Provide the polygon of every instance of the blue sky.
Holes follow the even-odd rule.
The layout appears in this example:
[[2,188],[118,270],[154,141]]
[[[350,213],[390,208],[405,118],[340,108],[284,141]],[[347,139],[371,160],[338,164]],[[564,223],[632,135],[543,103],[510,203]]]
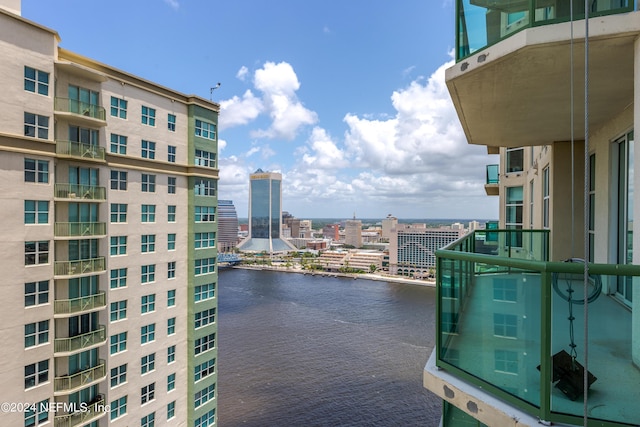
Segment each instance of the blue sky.
[[468,146],[444,84],[444,70],[451,65],[451,54],[454,44],[454,0],[403,0],[393,3],[386,0],[144,0],[99,2],[82,0],[22,0],[22,16],[58,31],[62,47],[187,94],[210,98],[210,88],[221,82],[221,87],[213,91],[213,100],[222,104],[219,121],[220,157],[219,198],[233,200],[240,217],[247,217],[248,175],[259,168],[283,173],[283,208],[300,218],[339,217],[383,218],[389,213],[401,218],[498,218],[497,198],[484,195],[485,164],[497,163],[497,158],[488,156],[484,147]]

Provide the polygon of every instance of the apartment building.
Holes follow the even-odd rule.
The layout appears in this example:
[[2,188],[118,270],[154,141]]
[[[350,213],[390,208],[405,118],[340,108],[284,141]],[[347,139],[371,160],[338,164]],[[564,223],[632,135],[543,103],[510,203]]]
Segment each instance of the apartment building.
[[[3,92],[0,104],[0,197],[3,272],[0,341],[0,372],[3,378],[0,401],[17,403],[16,411],[0,413],[1,425],[105,426],[212,425],[216,420],[216,293],[217,119],[220,106],[196,96],[188,96],[61,48],[58,33],[20,16],[20,0],[1,0],[0,9],[0,82]],[[26,409],[21,406],[26,402],[36,403]]]
[[485,426],[565,425],[620,426],[640,424],[640,369],[640,311],[636,306],[640,269],[639,235],[632,226],[640,212],[633,189],[640,184],[640,176],[634,173],[639,156],[634,148],[634,128],[640,121],[640,102],[634,101],[640,90],[640,12],[632,1],[593,1],[585,12],[584,2],[456,0],[456,63],[446,71],[447,85],[469,143],[486,146],[489,154],[500,154],[500,163],[487,166],[486,193],[499,199],[499,228],[476,231],[437,252],[437,291],[436,346],[423,372],[424,386],[443,399],[442,426],[480,425]]

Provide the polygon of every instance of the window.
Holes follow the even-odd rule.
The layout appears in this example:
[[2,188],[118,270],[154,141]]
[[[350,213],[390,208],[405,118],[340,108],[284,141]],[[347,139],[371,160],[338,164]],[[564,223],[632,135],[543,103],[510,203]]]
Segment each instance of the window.
[[207,274],[215,272],[216,258],[207,258],[203,259],[195,259],[195,275]]
[[126,255],[127,248],[127,236],[110,236],[110,255],[113,256],[122,255]]
[[124,332],[110,336],[110,355],[116,354],[122,352],[126,350],[127,342],[127,332]]
[[196,179],[194,189],[195,195],[204,196],[216,196],[216,181],[207,179]]
[[127,268],[122,268],[118,269],[112,269],[110,272],[110,288],[113,289],[119,288],[127,286]]
[[155,427],[155,412],[152,413],[142,418],[141,419],[141,427]]
[[548,166],[543,169],[542,183],[543,189],[542,187],[543,193],[543,228],[548,229],[550,225],[549,218],[550,214],[549,210],[550,196],[549,168]]
[[49,401],[50,400],[46,399],[37,403],[33,404],[27,408],[25,408],[24,423],[25,427],[32,427],[41,424],[46,424],[49,420],[49,412],[50,406]]
[[24,371],[25,385],[25,389],[27,389],[46,382],[48,381],[49,371],[49,359],[25,366]]
[[141,188],[142,192],[155,192],[156,175],[148,174],[142,174],[142,178],[141,180],[142,186]]
[[110,111],[111,116],[120,118],[125,119],[127,118],[127,107],[128,101],[124,99],[118,98],[111,96],[111,100],[110,105],[111,106]]
[[145,356],[141,357],[141,374],[144,374],[153,371],[155,368],[155,353]]
[[194,302],[198,302],[214,298],[215,296],[215,283],[209,283],[211,284],[200,285],[195,287],[194,296]]
[[143,204],[141,207],[141,222],[146,223],[151,222],[155,222],[155,219],[156,205],[149,205]]
[[195,206],[195,222],[215,222],[215,207],[209,206]]
[[175,306],[176,302],[176,290],[174,289],[172,290],[168,290],[167,293],[167,305],[168,307]]
[[174,261],[167,263],[168,267],[168,279],[170,279],[175,278],[176,274],[176,262]]
[[49,201],[24,200],[24,224],[48,224],[49,214]]
[[524,156],[524,148],[507,148],[506,153],[506,173],[517,172],[523,172]]
[[110,187],[113,190],[118,190],[127,191],[127,178],[128,173],[125,171],[121,171],[111,170]]
[[215,248],[215,238],[216,232],[206,232],[204,233],[195,233],[195,249],[211,248]]
[[195,393],[194,400],[194,404],[195,408],[196,408],[215,398],[215,384],[213,384]]
[[33,113],[24,112],[24,135],[31,137],[36,137],[40,139],[48,139],[49,121],[49,117],[45,116],[38,115]]
[[48,96],[49,82],[49,73],[26,66],[24,68],[24,90],[31,92],[37,93],[41,95]]
[[175,334],[175,330],[176,318],[174,317],[172,318],[167,319],[167,335],[171,335]]
[[[522,185],[517,187],[506,187],[507,192],[506,197],[506,228],[509,229],[521,230],[523,223],[523,189]],[[522,236],[521,232],[516,232],[511,235],[509,245],[517,247],[522,247]]]
[[110,219],[111,223],[127,223],[127,204],[122,204],[112,203],[110,206],[111,215]]
[[215,315],[216,311],[215,307],[210,309],[195,313],[194,317],[195,321],[194,328],[198,328],[203,327],[209,324],[213,324],[215,321]]
[[49,280],[34,282],[25,283],[25,307],[35,306],[36,305],[47,304],[49,300]]
[[24,336],[25,348],[27,348],[42,344],[45,344],[49,342],[49,320],[45,320],[43,321],[27,324],[24,327]]
[[39,160],[24,158],[24,182],[45,183],[49,183],[49,162],[44,160]]
[[173,362],[175,361],[176,353],[176,347],[177,346],[173,345],[167,348],[167,362],[168,364]]
[[25,243],[25,265],[48,264],[49,246],[49,241],[29,241]]
[[176,163],[176,146],[169,145],[168,148],[168,162]]
[[118,385],[125,383],[127,380],[127,364],[123,364],[110,370],[110,385],[112,388]]
[[215,409],[210,410],[210,411],[196,419],[195,419],[194,423],[194,427],[206,427],[213,426],[215,422]]
[[211,123],[196,119],[195,122],[195,135],[204,138],[214,140],[216,139],[216,125]]
[[144,253],[155,252],[155,235],[142,235],[141,238],[141,252]]
[[176,116],[172,114],[169,113],[168,116],[168,130],[174,132],[175,132],[176,128]]
[[168,392],[175,389],[175,385],[176,375],[175,373],[168,375],[167,380],[167,390]]
[[150,264],[152,265],[143,265],[141,269],[141,283],[147,283],[154,282],[155,280],[155,264]]
[[211,349],[215,348],[215,332],[206,336],[196,339],[194,345],[194,349],[195,355],[205,352]]
[[196,366],[194,369],[194,381],[198,381],[210,375],[215,373],[216,358],[213,358]]
[[168,222],[176,222],[176,205],[168,205]]
[[517,338],[517,315],[494,313],[494,336],[513,338]]
[[176,239],[176,235],[175,233],[171,233],[167,235],[167,250],[172,251],[170,250],[175,250]]
[[169,194],[176,194],[176,177],[168,177],[167,182],[168,195]]
[[141,312],[142,314],[155,311],[155,294],[149,294],[151,295],[146,295],[141,297]]
[[109,408],[110,416],[110,420],[113,420],[121,416],[126,414],[127,410],[127,396],[124,396],[111,402]]
[[207,167],[212,168],[216,167],[216,153],[195,149],[195,165]]
[[124,319],[128,316],[126,314],[127,308],[127,300],[122,301],[110,302],[110,321],[112,322]]
[[149,324],[151,325],[146,325],[141,327],[141,344],[143,344],[154,341],[155,339],[155,324]]
[[168,403],[167,406],[167,420],[171,419],[175,417],[175,401]]
[[146,386],[141,389],[141,404],[147,403],[148,402],[154,400],[155,396],[155,383]]
[[518,353],[514,351],[502,350],[494,350],[495,363],[494,366],[495,371],[505,373],[514,374],[518,374]]
[[143,140],[142,141],[142,145],[141,154],[142,158],[155,159],[155,157],[156,143],[151,141]]
[[142,124],[154,127],[155,125],[155,120],[156,110],[153,108],[148,107],[143,105],[142,107],[141,116],[141,120]]
[[122,135],[111,133],[110,138],[110,152],[117,154],[126,155],[127,143],[127,137]]

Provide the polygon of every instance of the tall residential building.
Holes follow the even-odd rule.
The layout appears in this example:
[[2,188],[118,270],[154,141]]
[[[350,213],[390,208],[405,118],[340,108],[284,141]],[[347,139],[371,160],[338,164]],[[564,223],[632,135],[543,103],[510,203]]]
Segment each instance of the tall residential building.
[[[424,370],[424,385],[444,400],[442,426],[478,425],[495,426],[570,425],[609,426],[640,425],[640,309],[636,307],[640,288],[640,234],[633,229],[640,212],[634,188],[640,188],[640,174],[634,173],[639,151],[634,149],[634,129],[640,120],[640,54],[640,14],[634,1],[589,1],[590,18],[586,26],[584,2],[574,2],[574,22],[570,16],[570,2],[456,0],[456,64],[446,71],[447,84],[469,144],[485,145],[489,153],[500,154],[500,163],[487,166],[486,193],[499,197],[499,227],[476,231],[438,252],[436,346]],[[585,68],[585,51],[588,47],[588,62]]]
[[0,112],[0,198],[2,249],[0,373],[3,377],[0,402],[36,402],[29,410],[0,413],[2,426],[24,425],[79,426],[176,425],[197,426],[212,425],[216,420],[216,285],[217,125],[219,105],[196,96],[183,94],[59,47],[58,33],[21,17],[19,0],[0,0]]
[[227,252],[233,250],[236,246],[238,242],[238,216],[232,200],[218,200],[218,250],[222,252]]
[[250,176],[249,211],[249,233],[248,238],[241,242],[238,247],[240,250],[254,252],[283,252],[297,250],[294,246],[282,238],[282,174],[273,172],[265,172],[259,169]]
[[391,230],[395,227],[396,227],[398,223],[398,219],[390,214],[386,217],[386,218],[382,220],[381,225],[382,230],[381,237],[387,241],[390,239],[391,235]]
[[356,220],[354,216],[354,218],[350,220],[346,220],[345,225],[345,244],[350,245],[356,248],[362,248],[362,224],[361,220]]

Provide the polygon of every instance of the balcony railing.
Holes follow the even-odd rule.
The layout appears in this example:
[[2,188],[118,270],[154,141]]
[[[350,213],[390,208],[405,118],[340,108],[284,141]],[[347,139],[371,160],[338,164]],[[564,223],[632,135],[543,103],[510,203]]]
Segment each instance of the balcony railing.
[[105,271],[105,257],[97,257],[99,258],[69,261],[55,261],[54,268],[54,276],[70,276],[100,272]]
[[74,391],[79,388],[97,381],[100,381],[106,378],[105,360],[99,360],[97,366],[85,370],[74,374],[57,377],[54,380],[54,392],[62,392],[69,393]]
[[57,237],[85,237],[106,236],[106,223],[102,222],[75,222],[71,223],[57,222],[54,225],[54,235]]
[[486,184],[499,184],[499,165],[497,164],[493,164],[491,165],[487,165],[486,168]]
[[71,353],[97,345],[106,343],[106,331],[105,326],[100,325],[98,329],[94,331],[72,337],[60,338],[56,338],[54,342],[54,353]]
[[66,112],[104,121],[106,117],[105,109],[99,105],[91,104],[72,99],[56,97],[54,103],[54,107],[55,111]]
[[54,427],[74,427],[86,424],[106,415],[107,411],[105,404],[104,395],[99,394],[94,400],[87,405],[81,404],[76,405],[78,410],[68,414],[54,416]]
[[54,302],[54,315],[73,315],[78,313],[103,309],[106,307],[106,297],[104,291],[101,291],[96,294],[77,298],[62,300],[57,298]]
[[106,188],[99,186],[75,184],[61,183],[55,183],[55,198],[64,199],[71,199],[75,201],[80,201],[84,200],[89,201],[102,201],[106,200]]
[[[583,367],[587,366],[588,375],[587,401],[590,426],[640,425],[640,377],[638,341],[632,337],[633,322],[632,313],[620,303],[614,295],[618,285],[637,281],[640,276],[640,266],[628,265],[588,264],[589,275],[586,284],[588,317],[584,310],[584,262],[548,262],[548,235],[546,231],[518,230],[475,231],[437,253],[437,365],[451,374],[486,391],[542,420],[557,423],[582,425],[584,409]],[[584,338],[585,318],[588,318],[588,339]],[[588,365],[584,360],[588,349]]]
[[56,152],[58,155],[67,156],[80,159],[88,159],[105,161],[105,148],[97,145],[70,141],[64,141],[56,140]]

